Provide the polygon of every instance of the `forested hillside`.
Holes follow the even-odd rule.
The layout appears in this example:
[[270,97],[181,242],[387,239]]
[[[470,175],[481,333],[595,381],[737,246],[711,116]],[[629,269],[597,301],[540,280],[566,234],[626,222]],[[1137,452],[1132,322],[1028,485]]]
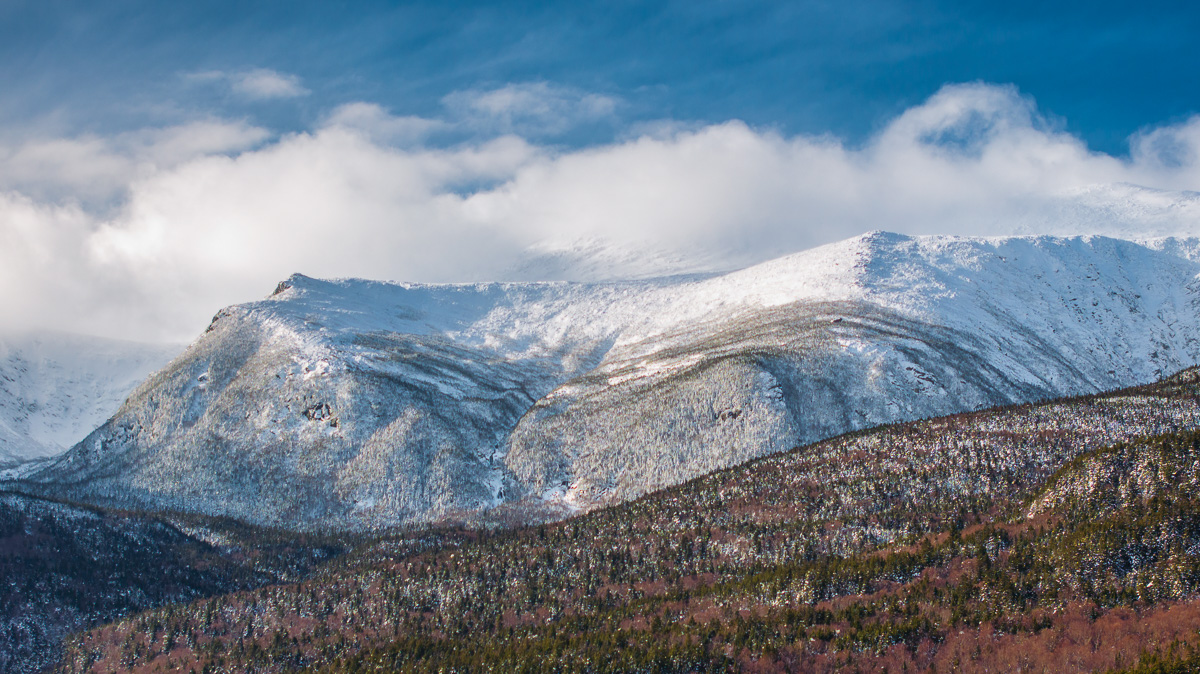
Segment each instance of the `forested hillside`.
[[503,532],[445,531],[440,545],[415,553],[384,538],[337,559],[308,579],[156,609],[74,637],[68,643],[65,671],[184,669],[198,671],[665,671],[826,671],[854,665],[867,670],[1017,670],[1099,671],[1138,665],[1143,656],[1176,657],[1198,638],[1200,573],[1200,509],[1192,496],[1200,467],[1200,384],[1194,369],[1158,384],[1109,394],[966,414],[864,431],[763,459],[560,523]]
[[149,608],[305,577],[315,566],[348,549],[348,541],[276,533],[233,522],[193,517],[145,516],[58,503],[0,491],[0,631],[0,672],[37,672],[57,658],[61,641],[69,633]]

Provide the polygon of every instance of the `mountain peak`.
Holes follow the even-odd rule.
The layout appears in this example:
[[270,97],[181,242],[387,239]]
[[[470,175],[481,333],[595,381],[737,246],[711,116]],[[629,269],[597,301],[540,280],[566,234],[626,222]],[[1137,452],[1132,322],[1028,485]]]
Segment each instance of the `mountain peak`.
[[866,232],[857,237],[857,241],[867,244],[874,245],[894,245],[907,242],[914,240],[913,236],[879,229]]
[[297,287],[304,288],[317,280],[298,272],[292,274],[286,279],[279,282],[270,296],[273,297],[279,295],[292,288]]
[[227,310],[228,320],[131,396],[123,411],[52,465],[29,478],[38,492],[104,504],[194,511],[295,528],[361,528],[481,518],[498,509],[515,520],[532,521],[622,501],[724,466],[866,426],[1143,383],[1200,361],[1200,317],[1188,294],[1200,265],[1173,248],[1099,239],[920,237],[879,231],[723,275],[605,283],[515,283],[428,285],[290,277],[276,297]]

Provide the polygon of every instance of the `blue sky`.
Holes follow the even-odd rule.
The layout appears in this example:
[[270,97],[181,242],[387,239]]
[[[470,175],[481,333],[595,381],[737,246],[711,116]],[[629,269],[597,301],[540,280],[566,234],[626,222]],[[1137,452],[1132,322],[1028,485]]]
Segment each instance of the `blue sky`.
[[1020,234],[1200,235],[1200,11],[1185,3],[864,1],[860,2],[515,2],[503,3],[26,1],[0,0],[0,248],[0,329],[53,329],[149,340],[188,340],[221,306],[262,296],[291,273],[434,282],[611,278],[732,269],[875,229],[915,234],[1003,235]]
[[[167,2],[143,0],[78,1],[0,2],[0,118],[11,134],[34,127],[64,132],[103,132],[178,121],[202,114],[245,117],[275,130],[305,129],[338,104],[362,99],[377,103],[397,114],[436,115],[446,94],[463,89],[498,87],[511,82],[544,81],[617,98],[622,102],[617,120],[566,134],[558,141],[577,145],[606,140],[635,122],[662,118],[704,122],[738,119],[790,133],[832,133],[853,143],[864,139],[901,111],[927,98],[948,82],[982,81],[1013,84],[1038,101],[1041,111],[1102,152],[1125,153],[1127,137],[1145,126],[1172,121],[1197,111],[1200,86],[1199,10],[1189,3],[863,1],[859,2],[517,2],[497,3]],[[187,74],[266,68],[298,77],[309,94],[295,99],[248,102],[191,79]]]

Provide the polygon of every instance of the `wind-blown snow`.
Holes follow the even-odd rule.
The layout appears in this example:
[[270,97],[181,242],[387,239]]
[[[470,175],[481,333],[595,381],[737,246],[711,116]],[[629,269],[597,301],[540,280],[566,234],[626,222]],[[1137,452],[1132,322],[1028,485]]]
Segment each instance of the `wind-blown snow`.
[[117,410],[123,400],[149,373],[163,366],[184,347],[173,345],[153,345],[55,333],[34,333],[0,337],[0,468],[24,461],[56,455],[78,442]]
[[1028,234],[1077,235],[1081,234],[1104,235],[1127,240],[1146,241],[1151,238],[1195,236],[1200,233],[1200,192],[1163,190],[1127,183],[1110,183],[1083,186],[1058,193],[1017,219],[1016,233]]
[[876,232],[727,274],[686,276],[614,283],[513,283],[426,285],[291,277],[268,299],[225,309],[186,353],[139,388],[116,416],[25,486],[50,493],[104,503],[200,511],[290,527],[369,527],[481,516],[525,522],[618,501],[734,463],[864,426],[1149,381],[1200,360],[1196,296],[1200,242],[1167,238],[1141,244],[1102,237],[1024,237],[1002,238],[912,237]]

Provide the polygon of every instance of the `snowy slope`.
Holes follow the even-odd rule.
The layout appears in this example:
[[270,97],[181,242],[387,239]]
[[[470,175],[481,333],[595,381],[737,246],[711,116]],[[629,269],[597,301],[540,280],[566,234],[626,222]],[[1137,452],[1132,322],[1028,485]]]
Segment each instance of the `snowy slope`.
[[62,452],[79,441],[115,412],[125,398],[150,372],[161,367],[182,350],[180,345],[152,345],[57,333],[32,333],[19,335],[0,336],[0,469],[27,460],[48,457]]
[[290,278],[268,299],[225,309],[188,351],[140,387],[114,418],[24,486],[44,493],[108,504],[201,511],[281,526],[367,528],[413,522],[489,518],[525,522],[618,501],[727,465],[855,428],[991,405],[1099,390],[1153,379],[1199,361],[1196,240],[1160,240],[1143,245],[1106,238],[916,238],[877,232],[727,274],[612,283],[417,285]]

